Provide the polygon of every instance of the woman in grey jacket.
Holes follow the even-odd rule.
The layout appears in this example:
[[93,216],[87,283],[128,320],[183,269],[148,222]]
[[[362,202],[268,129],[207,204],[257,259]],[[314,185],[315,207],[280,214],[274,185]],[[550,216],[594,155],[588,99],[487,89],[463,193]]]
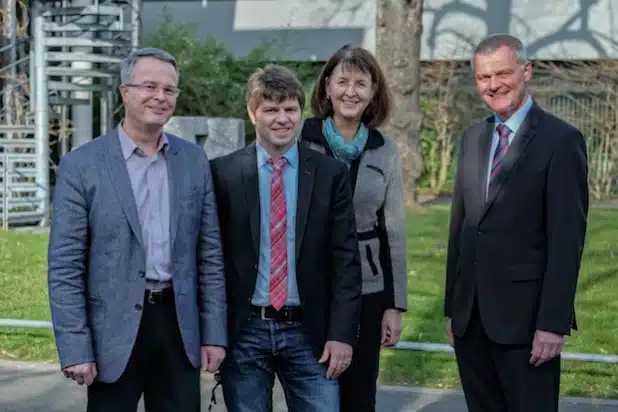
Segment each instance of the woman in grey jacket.
[[397,343],[400,337],[403,311],[407,310],[407,266],[406,225],[401,162],[397,147],[393,140],[382,135],[377,129],[388,117],[392,103],[390,93],[382,71],[374,57],[364,49],[348,45],[336,52],[324,66],[316,82],[311,99],[311,107],[315,117],[305,120],[300,140],[309,147],[327,154],[347,164],[350,170],[363,274],[363,305],[357,346],[354,351],[352,364],[340,377],[340,411],[345,412],[375,411],[380,346],[391,346]]

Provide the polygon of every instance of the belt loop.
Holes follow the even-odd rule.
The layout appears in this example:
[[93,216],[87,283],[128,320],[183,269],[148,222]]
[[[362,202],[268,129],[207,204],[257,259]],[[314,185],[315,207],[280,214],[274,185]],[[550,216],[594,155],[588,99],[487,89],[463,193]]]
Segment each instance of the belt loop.
[[260,310],[260,319],[265,320],[269,320],[266,316],[266,307],[261,307]]

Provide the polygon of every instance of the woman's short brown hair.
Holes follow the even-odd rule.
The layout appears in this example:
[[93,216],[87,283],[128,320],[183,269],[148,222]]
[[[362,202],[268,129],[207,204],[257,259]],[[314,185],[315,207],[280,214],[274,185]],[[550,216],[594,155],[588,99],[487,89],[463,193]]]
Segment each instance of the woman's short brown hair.
[[360,47],[347,44],[340,49],[326,62],[316,81],[311,97],[310,104],[314,116],[325,118],[333,115],[333,109],[332,102],[328,98],[326,92],[327,81],[331,76],[334,69],[341,63],[344,67],[353,67],[365,73],[370,75],[375,88],[375,92],[372,100],[363,113],[361,120],[366,126],[376,128],[383,124],[389,117],[392,105],[391,93],[383,72],[374,56],[368,51]]

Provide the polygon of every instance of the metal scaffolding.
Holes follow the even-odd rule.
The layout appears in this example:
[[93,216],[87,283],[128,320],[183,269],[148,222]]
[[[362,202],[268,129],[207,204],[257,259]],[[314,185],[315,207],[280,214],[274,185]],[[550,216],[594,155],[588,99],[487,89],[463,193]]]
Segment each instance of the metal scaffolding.
[[0,47],[0,80],[3,86],[0,115],[0,220],[5,228],[10,224],[47,224],[50,211],[51,189],[55,162],[66,152],[90,140],[96,135],[104,133],[112,127],[121,59],[138,46],[141,0],[1,0],[4,17],[3,30],[4,43]]

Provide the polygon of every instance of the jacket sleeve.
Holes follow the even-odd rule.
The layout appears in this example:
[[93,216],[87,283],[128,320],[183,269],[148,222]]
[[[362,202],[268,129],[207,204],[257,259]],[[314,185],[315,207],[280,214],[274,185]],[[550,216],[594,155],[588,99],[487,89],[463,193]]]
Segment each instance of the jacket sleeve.
[[457,275],[459,263],[460,245],[461,228],[465,218],[465,211],[463,199],[463,175],[464,153],[464,147],[465,133],[460,142],[452,201],[450,215],[446,269],[445,295],[444,302],[444,313],[446,317],[452,317],[452,308],[451,306],[452,292]]
[[569,334],[573,323],[575,294],[586,232],[589,203],[588,185],[587,154],[584,138],[579,131],[570,128],[559,140],[551,159],[547,176],[545,205],[547,250],[547,264],[543,282],[541,300],[537,320],[536,329],[563,335]]
[[387,264],[384,269],[385,275],[386,308],[395,308],[406,312],[408,305],[407,299],[408,288],[407,232],[402,167],[399,153],[394,142],[391,160],[392,169],[387,184],[384,203],[379,215],[379,223],[386,235],[383,239],[386,243],[385,251]]
[[330,319],[327,339],[342,342],[355,346],[357,339],[357,334],[360,317],[362,285],[362,271],[358,246],[357,233],[349,175],[346,166],[341,164],[333,185],[333,191],[330,218],[331,252],[334,275],[332,281],[332,292],[330,312]]
[[198,259],[199,298],[202,303],[200,310],[201,344],[206,345],[227,346],[227,310],[225,277],[220,228],[218,219],[216,199],[211,170],[208,160],[203,154],[202,170],[204,174],[204,184],[202,204],[202,213],[199,234]]
[[52,209],[51,224],[48,247],[48,290],[53,328],[61,366],[63,369],[70,366],[95,361],[94,357],[91,331],[88,322],[86,295],[86,271],[89,230],[88,217],[89,211],[80,171],[75,161],[74,154],[69,153],[61,159],[57,172]]

